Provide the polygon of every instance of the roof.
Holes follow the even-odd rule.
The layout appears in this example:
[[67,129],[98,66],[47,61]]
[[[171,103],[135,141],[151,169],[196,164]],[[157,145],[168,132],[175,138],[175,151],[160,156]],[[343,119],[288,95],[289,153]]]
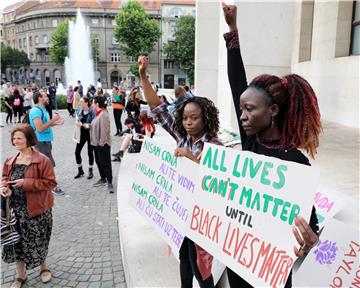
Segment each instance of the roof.
[[[56,0],[38,1],[30,0],[28,1],[22,1],[7,7],[3,10],[8,12],[16,10],[16,14],[19,15],[32,11],[37,10],[59,9],[66,8],[71,8],[110,9],[120,9],[122,4],[128,2],[127,0],[60,0]],[[146,10],[160,10],[161,4],[182,4],[195,5],[195,0],[138,0],[143,6]]]

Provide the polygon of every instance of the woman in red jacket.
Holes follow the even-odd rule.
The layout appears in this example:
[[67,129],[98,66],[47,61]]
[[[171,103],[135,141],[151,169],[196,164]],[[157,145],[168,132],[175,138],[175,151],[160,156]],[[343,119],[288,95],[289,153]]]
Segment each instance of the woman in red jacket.
[[51,279],[51,273],[48,269],[46,260],[52,228],[52,209],[54,201],[52,190],[57,185],[53,166],[48,158],[33,148],[37,141],[34,131],[29,125],[19,125],[11,132],[11,142],[18,152],[17,154],[6,159],[3,167],[2,176],[2,180],[0,184],[0,192],[2,197],[10,198],[10,205],[14,210],[19,229],[20,241],[16,244],[3,247],[2,259],[7,263],[16,262],[17,274],[11,288],[21,287],[27,278],[26,269],[32,269],[40,265],[40,274],[42,282],[47,284]]

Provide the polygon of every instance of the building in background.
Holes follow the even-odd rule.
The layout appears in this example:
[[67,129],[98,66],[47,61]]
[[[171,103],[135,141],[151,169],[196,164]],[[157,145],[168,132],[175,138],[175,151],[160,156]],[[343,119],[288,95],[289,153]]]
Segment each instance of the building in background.
[[[265,73],[281,76],[290,73],[296,73],[304,77],[314,89],[318,98],[322,119],[344,125],[359,128],[359,81],[360,5],[359,1],[319,1],[274,2],[251,2],[235,1],[238,8],[238,26],[243,59],[247,73],[247,78],[249,82],[257,75]],[[237,121],[227,77],[227,63],[225,42],[222,34],[228,31],[219,3],[197,1],[195,68],[195,81],[196,93],[211,98],[219,106],[221,126],[237,129]]]
[[[63,20],[75,17],[79,7],[90,29],[91,36],[99,43],[99,50],[98,61],[94,62],[96,80],[100,80],[104,88],[110,87],[114,81],[118,82],[125,80],[130,83],[135,81],[135,77],[129,72],[129,68],[135,59],[128,58],[122,52],[113,35],[113,29],[115,25],[115,17],[121,9],[121,1],[51,1],[41,0],[39,1],[23,1],[7,7],[2,12],[2,21],[1,25],[3,36],[1,38],[3,43],[17,49],[25,51],[31,61],[30,67],[22,67],[18,69],[7,69],[5,77],[11,81],[20,83],[35,82],[39,85],[48,85],[52,82],[65,82],[64,67],[57,65],[49,60],[49,50],[51,43],[51,34]],[[150,55],[149,77],[151,81],[164,85],[164,73],[172,74],[177,79],[186,78],[180,74],[177,68],[170,71],[166,68],[161,69],[162,65],[168,65],[165,58],[162,54],[162,48],[167,39],[164,35],[154,47],[155,49]],[[168,0],[166,1],[140,1],[152,19],[158,19],[160,27],[165,27],[162,22],[162,5],[169,4],[173,9],[179,6],[180,11],[189,6],[195,9],[195,0]]]

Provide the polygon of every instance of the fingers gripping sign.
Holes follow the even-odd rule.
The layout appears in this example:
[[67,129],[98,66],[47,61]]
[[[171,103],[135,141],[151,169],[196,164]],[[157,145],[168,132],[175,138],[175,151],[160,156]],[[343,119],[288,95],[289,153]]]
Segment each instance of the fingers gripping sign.
[[222,4],[222,8],[224,13],[224,17],[226,22],[231,30],[237,30],[237,9],[236,5],[226,5],[223,1]]
[[296,256],[301,257],[306,253],[308,253],[312,247],[313,247],[317,244],[318,240],[318,236],[314,233],[308,223],[300,216],[295,219],[295,224],[297,226],[292,228],[295,237],[300,246],[300,248],[298,248],[294,246],[294,252]]

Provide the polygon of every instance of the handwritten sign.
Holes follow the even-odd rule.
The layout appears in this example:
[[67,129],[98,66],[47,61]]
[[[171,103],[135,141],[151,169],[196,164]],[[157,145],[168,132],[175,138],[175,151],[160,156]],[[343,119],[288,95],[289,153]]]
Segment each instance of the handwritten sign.
[[360,246],[358,225],[345,224],[335,219],[328,219],[323,231],[320,236],[320,240],[316,247],[311,250],[295,275],[294,280],[297,286],[326,287],[334,288],[347,287],[356,288],[360,287]]
[[315,168],[260,155],[245,151],[239,151],[206,143],[203,151],[201,163],[197,175],[196,197],[191,198],[192,204],[189,212],[187,236],[193,240],[229,267],[252,285],[256,287],[284,287],[296,257],[293,251],[293,246],[298,245],[292,231],[295,218],[300,215],[306,219],[310,219],[314,194],[319,176],[318,172]]
[[[192,179],[195,168],[185,169],[179,169],[178,164],[182,159],[178,158],[173,155],[173,151],[165,149],[160,144],[149,138],[145,138],[142,148],[132,184],[129,202],[139,213],[149,220],[155,229],[159,232],[161,236],[171,247],[174,252],[179,250],[185,235],[186,225],[186,221],[189,216],[188,206],[184,201],[185,197],[191,195],[195,190],[195,184]],[[191,163],[187,163],[190,165],[197,165]],[[184,167],[184,165],[179,166]]]

